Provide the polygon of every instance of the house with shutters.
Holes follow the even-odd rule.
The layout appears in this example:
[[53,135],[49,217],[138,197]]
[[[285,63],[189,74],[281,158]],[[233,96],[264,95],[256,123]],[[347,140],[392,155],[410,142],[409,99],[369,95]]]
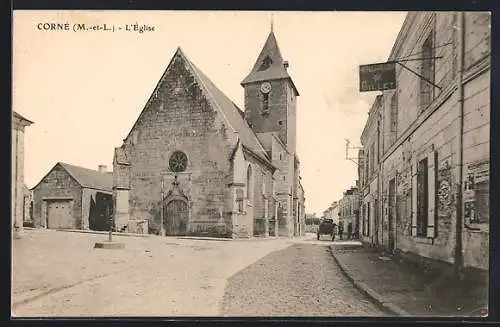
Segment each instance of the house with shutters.
[[392,251],[397,251],[430,263],[438,263],[484,274],[489,269],[489,197],[490,87],[491,19],[490,13],[474,12],[409,12],[387,61],[396,61],[415,52],[414,60],[403,62],[409,69],[396,64],[396,89],[383,91],[377,95],[371,108],[361,138],[363,157],[360,161],[361,231],[363,242]]
[[112,193],[113,176],[112,172],[106,171],[106,166],[101,165],[95,170],[64,163],[58,162],[53,167],[40,181],[37,185],[32,188],[33,200],[33,224],[35,228],[62,229],[108,230],[110,219],[113,210]]
[[114,176],[113,193],[117,229],[133,232],[141,231],[163,235],[200,235],[231,238],[245,238],[270,235],[291,237],[304,233],[304,194],[300,179],[300,164],[296,148],[296,100],[299,93],[287,70],[288,62],[284,61],[273,31],[271,31],[253,67],[241,83],[244,91],[244,111],[230,99],[178,48],[141,113],[120,147],[115,148],[113,172]]

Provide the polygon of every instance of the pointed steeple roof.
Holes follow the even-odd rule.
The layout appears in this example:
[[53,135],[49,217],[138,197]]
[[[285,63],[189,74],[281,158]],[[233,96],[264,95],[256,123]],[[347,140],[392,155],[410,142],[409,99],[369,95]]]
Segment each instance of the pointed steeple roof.
[[288,73],[275,36],[273,29],[271,29],[270,33],[257,59],[257,60],[248,76],[241,82],[241,85],[267,80],[284,79],[289,79],[298,95],[298,92],[295,87],[289,74]]

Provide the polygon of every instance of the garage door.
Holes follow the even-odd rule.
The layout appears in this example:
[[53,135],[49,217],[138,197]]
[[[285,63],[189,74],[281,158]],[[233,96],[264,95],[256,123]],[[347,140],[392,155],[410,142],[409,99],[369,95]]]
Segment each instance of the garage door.
[[47,202],[47,220],[49,229],[70,229],[74,228],[74,221],[72,213],[72,200],[53,200]]

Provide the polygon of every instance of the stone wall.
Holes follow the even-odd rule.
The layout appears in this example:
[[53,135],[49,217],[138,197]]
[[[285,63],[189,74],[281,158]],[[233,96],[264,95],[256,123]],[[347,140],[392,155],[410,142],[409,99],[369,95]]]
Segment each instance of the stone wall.
[[74,221],[74,228],[79,229],[83,228],[82,213],[82,188],[63,168],[58,165],[56,165],[40,182],[33,190],[33,198],[34,208],[33,212],[34,226],[37,227],[46,227],[46,214],[44,211],[45,206],[44,201],[48,199],[56,199],[61,198],[68,199],[72,199],[73,204],[72,217]]
[[245,86],[245,119],[251,124],[252,128],[256,133],[267,132],[278,132],[279,136],[284,143],[288,144],[288,134],[287,130],[291,122],[293,128],[293,121],[289,122],[289,119],[294,117],[288,117],[287,112],[287,104],[289,100],[289,83],[285,80],[273,80],[269,82],[273,88],[269,93],[269,113],[263,116],[262,109],[262,99],[263,95],[260,89],[261,83],[252,83]]
[[[474,175],[475,166],[483,166],[481,170],[489,172],[490,142],[490,74],[488,70],[464,85],[464,161],[463,180],[467,182],[469,173]],[[485,269],[489,268],[489,217],[481,217],[482,219],[476,223],[470,220],[468,215],[464,214],[465,226],[463,235],[464,265]],[[487,212],[489,208],[487,200],[483,201],[487,206],[482,210]],[[478,208],[477,200],[471,202],[476,205],[476,213]],[[482,178],[489,179],[489,175]],[[476,175],[476,183],[479,181]],[[467,201],[467,206],[471,203]]]
[[11,157],[12,180],[11,185],[12,189],[11,204],[12,212],[11,225],[13,231],[15,226],[17,229],[22,228],[23,224],[24,187],[24,127],[18,126],[13,126],[12,133],[12,159]]
[[[147,107],[140,116],[125,145],[130,157],[130,194],[129,199],[130,219],[147,219],[151,230],[160,229],[161,205],[161,176],[169,172],[169,158],[174,151],[182,151],[187,155],[188,161],[186,172],[179,175],[180,189],[188,199],[190,215],[187,233],[199,233],[212,232],[213,226],[220,222],[220,211],[225,221],[231,220],[225,207],[226,189],[231,179],[229,159],[235,143],[235,137],[224,119],[212,106],[200,89],[181,56],[175,56],[166,74],[158,87],[157,96],[149,102]],[[171,181],[166,178],[164,190],[166,194],[172,189]]]
[[[464,77],[466,81],[464,89],[463,145],[460,149],[460,94],[458,87],[459,29],[460,13],[449,12],[409,13],[408,24],[396,42],[397,46],[390,59],[400,58],[421,48],[424,41],[430,34],[433,38],[437,58],[435,62],[435,82],[441,89],[435,88],[432,103],[423,105],[419,96],[421,79],[408,70],[396,64],[398,89],[382,92],[382,128],[383,137],[382,170],[378,172],[381,188],[378,197],[381,201],[380,205],[381,223],[374,232],[380,234],[378,238],[380,244],[387,248],[389,236],[389,181],[396,180],[395,205],[393,210],[395,221],[395,246],[401,250],[427,258],[453,263],[455,258],[456,235],[456,195],[470,172],[464,168],[476,164],[489,165],[489,87],[490,83],[489,68],[489,13],[465,13]],[[466,217],[462,235],[464,265],[485,269],[488,264],[488,222],[468,226]],[[428,158],[429,182],[429,205],[427,233],[417,236],[416,231],[416,163],[423,158]],[[373,120],[370,116],[362,136],[365,154],[372,139]],[[391,122],[391,107],[397,98],[396,129]],[[418,72],[422,63],[418,61],[411,61],[404,64]],[[364,202],[373,201],[371,184],[369,195],[365,191]],[[457,174],[460,170],[460,151],[463,151],[463,175]]]

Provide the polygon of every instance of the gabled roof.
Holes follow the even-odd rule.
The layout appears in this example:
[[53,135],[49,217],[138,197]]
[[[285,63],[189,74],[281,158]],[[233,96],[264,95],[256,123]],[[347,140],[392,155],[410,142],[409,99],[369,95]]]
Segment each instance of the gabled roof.
[[112,191],[113,183],[113,176],[112,172],[108,172],[100,173],[99,171],[95,170],[59,162],[58,164],[62,166],[82,187],[104,190],[108,191]]
[[[246,78],[240,83],[243,85],[255,82],[278,79],[289,79],[297,95],[299,94],[293,82],[284,65],[284,61],[282,56],[273,31],[271,31],[261,51],[253,68]],[[268,57],[271,63],[267,69],[262,69],[262,65]]]
[[256,133],[257,136],[259,140],[266,150],[270,151],[272,147],[272,139],[275,139],[281,146],[286,153],[290,153],[289,152],[287,147],[279,137],[277,132],[263,132],[259,133]]
[[25,125],[29,125],[33,124],[33,122],[29,120],[15,111],[12,111],[13,115],[13,117],[18,119],[24,123]]
[[[165,78],[173,62],[179,59],[183,61],[187,70],[191,73],[203,93],[214,109],[220,113],[225,119],[229,129],[237,133],[243,145],[262,159],[270,164],[270,159],[268,158],[265,150],[259,141],[256,135],[245,120],[243,111],[237,107],[235,103],[231,100],[198,68],[191,62],[183,52],[179,46],[176,51],[169,64],[140,115],[127,137],[128,138],[142,116],[149,106],[151,100]],[[126,157],[119,160],[126,162]]]
[[31,189],[35,189],[45,178],[46,176],[58,166],[62,167],[81,187],[111,192],[113,185],[113,173],[111,172],[100,173],[99,171],[69,164],[60,162],[58,162],[49,172],[48,174],[44,176],[38,184]]
[[189,65],[196,78],[199,80],[201,89],[206,92],[204,92],[213,102],[215,108],[219,110],[228,121],[233,130],[238,133],[243,145],[247,147],[257,155],[269,162],[266,152],[255,133],[250,127],[242,114],[243,113],[232,100],[231,100],[198,68],[185,56],[179,47],[178,53]]

